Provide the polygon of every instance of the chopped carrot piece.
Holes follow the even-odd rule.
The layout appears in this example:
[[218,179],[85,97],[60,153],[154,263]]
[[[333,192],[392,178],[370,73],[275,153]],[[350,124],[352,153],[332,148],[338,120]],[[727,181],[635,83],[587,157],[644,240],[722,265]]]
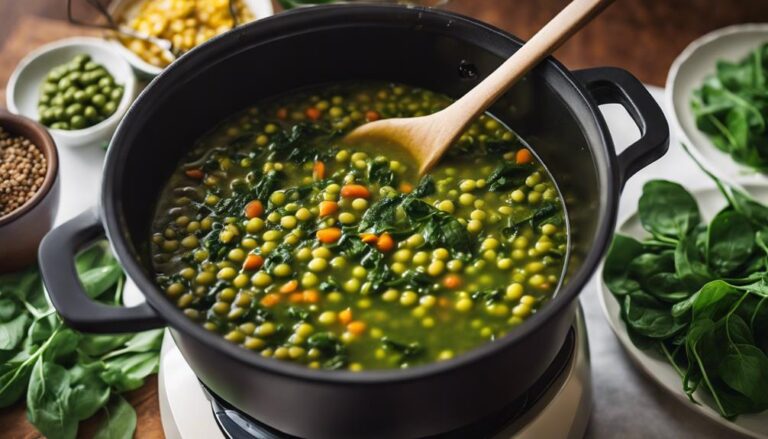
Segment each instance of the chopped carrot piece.
[[341,196],[345,198],[370,198],[370,192],[365,186],[353,184],[344,185],[341,189]]
[[391,251],[394,247],[395,243],[392,237],[389,233],[383,233],[378,239],[376,245],[378,250],[382,252],[387,252]]
[[309,303],[318,303],[320,299],[319,291],[311,289],[309,290],[305,290],[303,293],[303,298],[304,302]]
[[263,214],[264,210],[263,205],[260,200],[254,200],[246,204],[244,211],[246,217],[250,219],[250,218],[259,217]]
[[438,304],[439,306],[444,308],[449,306],[450,305],[450,301],[448,298],[444,297],[439,297],[438,300]]
[[243,270],[256,270],[260,268],[264,263],[264,259],[262,256],[254,254],[249,254],[246,258],[243,264]]
[[277,118],[281,120],[286,120],[288,115],[288,110],[286,109],[288,108],[282,107],[278,109],[276,113]]
[[338,211],[338,204],[333,201],[322,201],[319,205],[319,216],[323,217],[331,215]]
[[400,192],[405,193],[409,193],[413,191],[413,185],[407,182],[402,182],[399,186],[399,188]]
[[350,322],[347,326],[347,330],[351,333],[355,335],[359,335],[363,334],[366,328],[366,324],[364,322],[357,320],[359,321],[354,321]]
[[289,297],[289,301],[294,304],[304,303],[304,294],[300,292],[295,292],[297,293],[292,293]]
[[350,308],[346,308],[338,313],[338,319],[341,324],[345,325],[349,324],[352,320],[352,312]]
[[457,288],[461,285],[461,277],[455,274],[450,274],[445,277],[443,283],[446,288],[454,289]]
[[366,120],[369,122],[372,122],[380,119],[380,115],[377,111],[371,110],[370,110],[365,113]]
[[313,121],[316,121],[320,119],[321,115],[321,111],[318,109],[314,107],[310,107],[306,109],[305,113],[308,118]]
[[265,295],[260,302],[263,306],[267,307],[271,307],[277,305],[280,301],[280,297],[276,294],[273,293]]
[[378,240],[378,238],[375,234],[371,233],[363,233],[359,235],[362,242],[375,245]]
[[187,177],[199,180],[203,178],[204,174],[202,170],[200,169],[188,169],[184,172]]
[[287,282],[280,287],[279,292],[285,294],[293,292],[297,290],[298,286],[298,281],[296,280],[292,280]]
[[323,243],[329,244],[335,242],[339,240],[342,234],[341,229],[334,227],[330,227],[324,229],[318,230],[316,233],[317,239]]
[[313,179],[316,180],[321,180],[326,177],[325,176],[325,164],[321,161],[315,161],[313,167]]
[[526,148],[521,148],[521,149],[517,151],[515,156],[515,160],[517,164],[527,164],[533,161],[533,157],[530,151]]

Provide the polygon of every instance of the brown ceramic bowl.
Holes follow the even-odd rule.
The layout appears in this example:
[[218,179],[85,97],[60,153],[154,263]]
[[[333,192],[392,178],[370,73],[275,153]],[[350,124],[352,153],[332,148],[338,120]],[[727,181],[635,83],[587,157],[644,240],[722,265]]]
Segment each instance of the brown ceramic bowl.
[[15,271],[26,267],[35,261],[39,244],[45,234],[52,228],[59,204],[60,186],[58,167],[58,153],[53,139],[42,125],[30,119],[0,109],[0,126],[9,133],[27,138],[39,148],[47,161],[47,168],[44,181],[37,193],[22,206],[6,215],[0,217],[0,273]]

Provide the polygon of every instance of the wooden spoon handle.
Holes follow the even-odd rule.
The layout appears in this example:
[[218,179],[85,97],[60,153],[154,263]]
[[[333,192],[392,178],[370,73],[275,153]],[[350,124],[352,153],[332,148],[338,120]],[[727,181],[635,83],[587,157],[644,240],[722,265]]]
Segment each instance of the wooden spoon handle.
[[552,52],[606,7],[611,4],[614,0],[574,0],[542,28],[523,46],[479,84],[450,106],[457,111],[449,111],[453,120],[451,126],[460,127],[459,132],[463,131],[469,123],[482,113],[518,80],[526,73]]

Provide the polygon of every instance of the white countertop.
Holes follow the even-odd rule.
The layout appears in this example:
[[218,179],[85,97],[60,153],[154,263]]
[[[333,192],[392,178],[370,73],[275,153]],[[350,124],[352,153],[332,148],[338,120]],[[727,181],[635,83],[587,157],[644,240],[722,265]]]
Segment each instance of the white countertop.
[[[594,277],[583,291],[581,299],[586,316],[593,369],[595,406],[586,438],[681,438],[685,437],[708,438],[734,437],[732,433],[698,415],[672,396],[666,394],[632,364],[621,348],[601,312],[597,295]],[[61,203],[56,223],[59,224],[98,203],[98,195],[101,182],[101,169],[105,153],[101,148],[84,147],[80,148],[63,148],[59,149],[62,184]],[[709,180],[686,155],[673,136],[668,154],[633,177],[625,187],[620,206],[619,221],[635,208],[644,181],[654,178],[665,178],[677,181],[690,188],[710,185]],[[640,136],[639,132],[627,114],[617,105],[607,105],[602,107],[613,136],[617,149],[622,149]],[[663,102],[663,90],[656,87],[649,88],[659,103]]]

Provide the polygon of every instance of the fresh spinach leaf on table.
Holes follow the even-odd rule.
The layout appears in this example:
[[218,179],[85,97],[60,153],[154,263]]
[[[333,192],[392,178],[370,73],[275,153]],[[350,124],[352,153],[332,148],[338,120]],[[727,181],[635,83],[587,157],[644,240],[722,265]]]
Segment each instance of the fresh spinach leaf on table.
[[[163,330],[156,330],[133,334],[105,335],[86,335],[67,328],[47,301],[37,269],[32,267],[21,272],[0,277],[0,408],[10,406],[26,395],[28,419],[42,434],[53,439],[68,439],[76,437],[80,421],[91,417],[103,409],[107,420],[96,431],[96,438],[132,437],[135,430],[135,411],[119,394],[140,387],[147,376],[157,371]],[[88,295],[103,303],[113,305],[122,303],[123,273],[105,242],[99,242],[78,254],[75,265],[84,289]]]

